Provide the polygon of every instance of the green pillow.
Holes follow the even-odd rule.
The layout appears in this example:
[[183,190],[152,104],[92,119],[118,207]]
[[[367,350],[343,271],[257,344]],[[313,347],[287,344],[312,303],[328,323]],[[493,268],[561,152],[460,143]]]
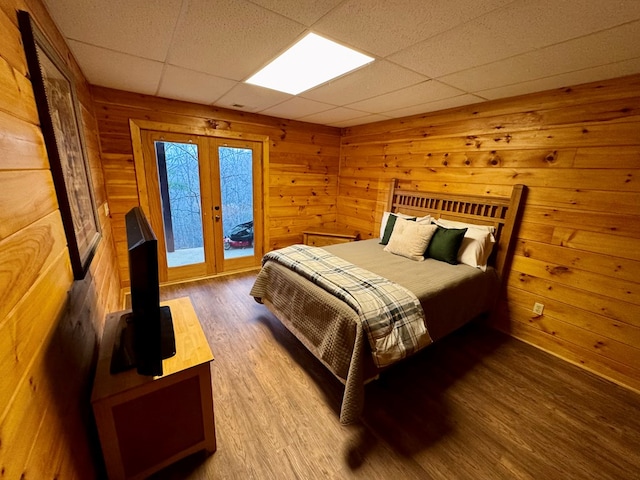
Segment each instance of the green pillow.
[[459,229],[449,229],[439,226],[431,240],[425,253],[425,257],[432,258],[437,260],[446,262],[453,265],[457,265],[457,255],[467,228]]
[[[380,242],[383,245],[387,245],[393,231],[396,221],[398,217],[393,214],[389,214],[385,228],[383,236]],[[407,220],[416,221],[416,217],[411,218],[407,218]]]

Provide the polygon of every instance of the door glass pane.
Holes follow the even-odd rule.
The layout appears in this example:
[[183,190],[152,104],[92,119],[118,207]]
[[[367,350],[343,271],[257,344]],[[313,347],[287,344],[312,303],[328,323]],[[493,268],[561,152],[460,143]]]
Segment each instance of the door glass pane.
[[218,148],[220,172],[220,181],[222,204],[222,212],[224,239],[224,258],[227,259],[254,255],[253,202],[252,149],[222,146]]
[[201,212],[200,183],[197,144],[156,141],[155,145],[158,168],[166,250],[168,267],[174,267],[201,263],[205,261],[204,254],[203,227]]

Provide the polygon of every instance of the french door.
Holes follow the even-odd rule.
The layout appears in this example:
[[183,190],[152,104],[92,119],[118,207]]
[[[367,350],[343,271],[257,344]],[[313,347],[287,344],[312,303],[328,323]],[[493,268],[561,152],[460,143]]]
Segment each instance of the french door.
[[148,130],[140,130],[150,221],[158,239],[160,281],[165,282],[202,277],[259,265],[262,257],[262,146],[260,142]]

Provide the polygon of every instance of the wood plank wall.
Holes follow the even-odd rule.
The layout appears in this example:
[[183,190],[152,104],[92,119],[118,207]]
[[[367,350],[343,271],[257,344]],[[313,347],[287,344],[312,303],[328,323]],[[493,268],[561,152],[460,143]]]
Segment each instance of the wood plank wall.
[[92,99],[87,84],[59,33],[39,0],[0,0],[0,450],[0,477],[4,479],[33,478],[87,479],[96,477],[95,460],[99,447],[94,435],[90,413],[89,392],[97,341],[101,335],[105,313],[117,309],[120,285],[110,222],[101,207],[99,212],[103,235],[86,279],[74,282],[64,233],[26,64],[17,22],[16,9],[29,10],[63,58],[67,59],[77,80],[93,181],[99,206],[106,201]]
[[[339,221],[360,230],[364,237],[377,235],[388,179],[397,177],[404,188],[508,195],[513,184],[522,183],[529,187],[513,263],[507,281],[506,299],[502,302],[496,326],[514,336],[626,386],[640,391],[640,75],[595,83],[346,129],[342,139],[338,202]],[[534,301],[545,305],[542,317],[532,313]]]
[[340,141],[340,129],[282,119],[103,88],[94,86],[92,89],[99,128],[106,187],[114,227],[121,277],[126,286],[128,275],[124,214],[139,203],[129,124],[129,118],[204,128],[220,125],[231,131],[268,136],[270,141],[269,152],[269,221],[267,226],[270,242],[265,247],[266,251],[302,241],[302,232],[307,227],[334,223],[336,219],[336,204]]

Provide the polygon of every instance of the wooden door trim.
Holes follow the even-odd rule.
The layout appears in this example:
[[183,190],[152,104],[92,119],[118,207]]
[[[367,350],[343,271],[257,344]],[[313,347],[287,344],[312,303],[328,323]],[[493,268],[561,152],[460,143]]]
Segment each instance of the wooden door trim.
[[[253,140],[245,139],[229,139],[220,138],[211,140],[212,149],[216,150],[215,156],[218,157],[218,165],[220,161],[219,154],[219,147],[225,146],[233,148],[247,149],[252,151],[252,187],[255,199],[263,198],[264,183],[261,158],[263,153],[260,143]],[[264,235],[258,237],[254,237],[254,255],[225,259],[221,244],[219,253],[222,260],[223,271],[236,271],[240,269],[249,268],[257,265],[264,254],[265,248],[263,241]],[[254,222],[254,232],[263,232],[267,227],[260,211],[261,203],[254,200],[253,205],[252,217]],[[221,211],[224,219],[224,205]],[[221,193],[222,189],[220,185],[219,192]],[[217,177],[220,181],[219,171]]]
[[[161,198],[147,198],[147,203],[149,210],[148,217],[156,234],[158,245],[158,252],[159,276],[162,283],[185,278],[199,277],[216,273],[216,263],[212,247],[212,239],[206,235],[210,216],[203,208],[201,219],[202,223],[205,257],[205,262],[174,267],[168,267],[166,236]],[[156,158],[155,142],[159,140],[169,142],[197,145],[198,157],[198,174],[200,178],[201,194],[201,207],[206,202],[209,183],[203,184],[202,179],[210,183],[209,177],[208,162],[202,160],[208,157],[208,141],[205,137],[189,134],[182,134],[143,129],[140,134],[142,142],[142,153],[147,155],[148,163],[143,166],[144,177],[147,191],[155,192],[160,190],[158,175],[158,164],[151,160]]]
[[262,255],[270,244],[268,224],[269,198],[269,136],[226,130],[219,130],[211,128],[176,124],[139,119],[129,119],[130,132],[132,141],[134,166],[137,180],[138,201],[144,213],[150,216],[149,197],[143,152],[142,135],[142,130],[152,130],[161,132],[203,136],[213,138],[233,140],[246,140],[261,143],[262,147],[261,163],[262,167],[262,183],[261,187],[262,201]]

